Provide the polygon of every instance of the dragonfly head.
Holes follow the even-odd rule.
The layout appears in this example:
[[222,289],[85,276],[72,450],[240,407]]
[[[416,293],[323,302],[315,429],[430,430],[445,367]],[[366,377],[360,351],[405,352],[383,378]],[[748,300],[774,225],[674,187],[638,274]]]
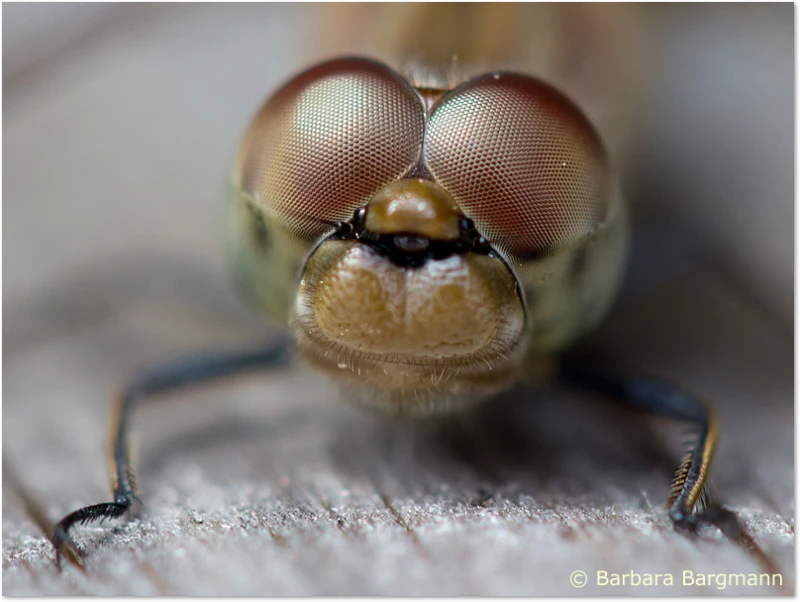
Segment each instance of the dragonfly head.
[[524,312],[514,276],[444,189],[433,182],[417,178],[400,180],[382,189],[346,223],[315,248],[307,262],[297,296],[293,323],[301,343],[337,356],[337,363],[356,357],[397,364],[430,363],[434,365],[467,364],[508,355],[517,343],[524,326]]

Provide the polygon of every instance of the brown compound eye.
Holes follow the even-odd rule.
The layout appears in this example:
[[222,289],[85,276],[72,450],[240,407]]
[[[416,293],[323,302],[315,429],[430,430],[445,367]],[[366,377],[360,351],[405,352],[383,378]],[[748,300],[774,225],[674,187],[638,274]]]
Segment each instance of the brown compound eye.
[[430,116],[425,138],[425,164],[436,180],[451,193],[465,214],[473,219],[479,231],[498,248],[518,258],[545,253],[552,248],[590,232],[605,216],[609,200],[610,176],[605,152],[595,130],[577,107],[559,92],[534,78],[510,73],[490,73],[473,79],[454,89],[439,102]]
[[420,156],[424,123],[423,107],[413,88],[398,74],[383,64],[368,59],[346,58],[323,63],[302,73],[283,86],[263,107],[248,130],[240,150],[236,177],[241,188],[264,211],[299,237],[312,240],[330,230],[330,224],[349,219],[356,208],[365,204],[378,190],[401,177],[415,166]]

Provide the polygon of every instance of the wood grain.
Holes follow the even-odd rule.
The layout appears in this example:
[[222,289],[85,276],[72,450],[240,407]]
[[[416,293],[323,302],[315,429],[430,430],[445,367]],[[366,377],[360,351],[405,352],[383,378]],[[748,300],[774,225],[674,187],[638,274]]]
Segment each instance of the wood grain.
[[[114,527],[80,529],[79,540],[91,552],[86,575],[71,567],[59,574],[52,564],[53,551],[25,514],[13,492],[4,489],[4,583],[7,593],[424,594],[534,594],[574,592],[566,580],[572,570],[746,572],[758,570],[752,559],[711,530],[694,543],[673,532],[662,510],[671,466],[661,452],[679,452],[673,432],[594,400],[561,391],[523,388],[453,425],[388,424],[349,410],[325,383],[298,367],[237,382],[160,399],[144,409],[135,424],[140,444],[140,476],[146,504],[143,518]],[[707,273],[690,273],[624,306],[585,349],[590,355],[595,345],[622,362],[676,379],[716,402],[723,416],[723,440],[714,474],[716,488],[793,584],[793,483],[790,345]],[[102,322],[9,354],[5,364],[4,450],[52,518],[108,496],[103,458],[107,393],[136,366],[182,347],[189,348],[248,337],[244,321],[228,316],[230,327],[188,319],[179,312],[158,314],[131,299]],[[627,588],[619,591],[669,594],[674,589]],[[579,593],[604,593],[591,585]],[[755,593],[751,587],[724,592]]]

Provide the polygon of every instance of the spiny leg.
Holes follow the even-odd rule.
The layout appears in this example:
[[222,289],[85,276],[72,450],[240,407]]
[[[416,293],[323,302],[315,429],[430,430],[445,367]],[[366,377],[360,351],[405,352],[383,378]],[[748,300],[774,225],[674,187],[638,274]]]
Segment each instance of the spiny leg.
[[735,514],[715,503],[711,503],[706,483],[718,436],[718,422],[713,409],[692,396],[656,379],[637,377],[627,377],[592,369],[563,359],[560,365],[559,376],[563,383],[611,397],[633,409],[690,423],[697,428],[697,437],[675,475],[667,504],[669,515],[676,528],[694,533],[701,524],[715,525],[731,540],[740,540],[746,536]]
[[180,358],[153,367],[140,373],[125,389],[118,404],[113,425],[111,456],[112,470],[112,490],[114,501],[86,506],[67,515],[56,525],[53,540],[56,550],[56,561],[60,565],[62,546],[66,546],[79,555],[79,548],[68,532],[77,523],[84,524],[94,521],[120,517],[131,509],[133,501],[137,499],[135,477],[130,457],[129,425],[131,414],[138,404],[150,395],[167,392],[192,385],[261,368],[273,367],[283,364],[288,356],[288,342],[282,338],[266,345],[251,349],[202,353]]
[[760,548],[742,526],[734,513],[718,504],[710,503],[706,485],[707,476],[718,434],[718,425],[713,410],[694,397],[681,391],[662,381],[646,378],[633,378],[605,372],[562,360],[559,375],[562,382],[579,387],[592,392],[610,396],[633,409],[689,422],[697,428],[697,438],[675,476],[668,504],[670,517],[677,528],[693,533],[704,523],[718,527],[724,534],[751,555],[765,573],[776,574],[780,572],[773,559]]

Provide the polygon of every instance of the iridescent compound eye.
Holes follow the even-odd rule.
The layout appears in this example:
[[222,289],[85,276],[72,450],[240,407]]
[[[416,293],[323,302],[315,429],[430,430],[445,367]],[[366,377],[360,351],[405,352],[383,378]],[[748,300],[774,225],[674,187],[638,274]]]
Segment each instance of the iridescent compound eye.
[[281,88],[260,111],[244,140],[240,156],[241,188],[265,213],[303,239],[312,240],[330,229],[330,223],[348,219],[356,208],[364,205],[378,190],[403,176],[415,166],[420,157],[424,124],[422,103],[410,84],[388,67],[368,59],[346,58],[319,65],[297,76]]
[[427,126],[424,161],[434,178],[452,194],[459,206],[475,223],[478,228],[496,247],[517,258],[545,253],[550,249],[591,232],[605,216],[609,201],[610,176],[605,153],[596,132],[578,108],[556,90],[533,78],[516,74],[499,73],[482,75],[459,86],[442,98],[434,108]]

